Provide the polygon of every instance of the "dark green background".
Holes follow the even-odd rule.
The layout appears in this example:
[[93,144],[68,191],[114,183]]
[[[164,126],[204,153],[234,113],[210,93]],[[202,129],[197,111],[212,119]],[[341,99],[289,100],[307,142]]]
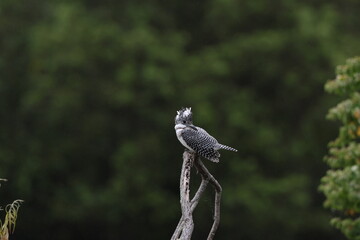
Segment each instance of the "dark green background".
[[[10,180],[0,188],[0,206],[19,198],[26,200],[20,210],[14,239],[169,239],[180,217],[178,186],[183,148],[176,138],[173,121],[177,110],[184,106],[191,106],[194,113],[194,123],[206,129],[222,143],[238,149],[239,153],[223,152],[220,164],[204,162],[223,186],[222,213],[217,239],[276,240],[345,239],[328,224],[332,212],[322,209],[323,195],[316,189],[327,168],[322,159],[326,152],[326,143],[335,138],[338,125],[325,120],[326,111],[340,100],[323,92],[323,84],[334,77],[335,66],[360,53],[359,0],[306,1],[284,0],[203,0],[105,1],[83,0],[55,1],[33,0],[0,0],[0,177]],[[211,226],[213,195],[210,187],[195,212],[194,239],[204,239]],[[194,188],[199,182],[199,177],[192,173]]]

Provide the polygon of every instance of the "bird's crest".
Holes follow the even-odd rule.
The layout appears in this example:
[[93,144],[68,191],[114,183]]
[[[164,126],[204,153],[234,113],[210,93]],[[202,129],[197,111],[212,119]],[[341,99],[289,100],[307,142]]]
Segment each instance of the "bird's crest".
[[183,108],[178,111],[177,110],[177,114],[175,118],[175,124],[184,122],[185,121],[187,123],[192,123],[192,116],[191,107],[187,108]]

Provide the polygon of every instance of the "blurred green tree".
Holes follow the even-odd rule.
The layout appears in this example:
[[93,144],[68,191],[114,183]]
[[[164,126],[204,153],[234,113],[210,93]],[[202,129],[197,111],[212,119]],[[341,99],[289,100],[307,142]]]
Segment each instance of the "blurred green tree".
[[[20,192],[27,202],[16,234],[22,239],[29,239],[36,235],[38,239],[118,239],[120,235],[125,239],[169,239],[180,215],[178,200],[178,178],[181,165],[182,148],[176,139],[173,127],[174,112],[182,106],[192,106],[194,111],[194,123],[203,127],[223,142],[239,149],[239,155],[224,154],[220,165],[206,164],[223,185],[222,219],[218,234],[221,239],[267,239],[272,240],[338,238],[328,225],[326,212],[321,207],[322,199],[316,190],[319,178],[323,175],[324,167],[317,159],[325,154],[325,144],[335,134],[322,116],[333,102],[332,98],[323,94],[323,79],[330,75],[333,67],[348,56],[360,51],[358,41],[360,34],[358,15],[359,1],[348,0],[314,1],[276,0],[271,2],[264,0],[247,1],[227,0],[124,1],[64,0],[51,1],[37,0],[1,0],[0,6],[0,175],[13,179],[7,198],[11,199]],[[197,224],[193,239],[204,239],[210,226],[201,218],[208,218],[208,209],[213,198],[209,195],[194,213]]]
[[332,218],[331,222],[334,226],[342,231],[349,239],[360,240],[360,143],[359,145],[360,134],[360,57],[356,57],[347,60],[346,64],[338,66],[336,79],[329,81],[325,86],[326,91],[330,93],[335,93],[348,98],[329,110],[327,117],[333,120],[340,120],[344,126],[340,126],[339,136],[329,144],[329,155],[324,158],[331,168],[323,178],[320,187],[321,190],[326,196],[325,206],[335,211],[339,211],[341,216]]

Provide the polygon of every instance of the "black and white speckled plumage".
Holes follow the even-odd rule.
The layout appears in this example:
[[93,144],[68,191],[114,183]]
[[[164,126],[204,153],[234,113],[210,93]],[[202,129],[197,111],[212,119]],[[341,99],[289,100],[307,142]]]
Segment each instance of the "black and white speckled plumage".
[[230,150],[236,152],[237,150],[233,148],[220,144],[218,142],[215,138],[208,134],[203,128],[197,127],[192,124],[192,117],[191,108],[187,108],[179,110],[175,120],[175,128],[177,136],[180,142],[188,149],[197,153],[201,156],[210,160],[214,162],[219,162],[220,153],[217,151],[220,149]]

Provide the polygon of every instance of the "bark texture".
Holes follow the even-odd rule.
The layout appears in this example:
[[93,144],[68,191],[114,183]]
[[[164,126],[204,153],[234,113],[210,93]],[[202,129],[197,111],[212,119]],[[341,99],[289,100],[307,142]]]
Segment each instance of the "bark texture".
[[[214,215],[213,224],[208,236],[207,240],[213,240],[220,221],[220,205],[222,188],[218,182],[210,173],[200,159],[195,153],[185,150],[183,154],[183,162],[180,179],[180,200],[182,215],[171,239],[172,240],[190,240],[194,229],[193,213],[198,203],[209,182],[214,187],[215,191],[214,211]],[[190,187],[191,169],[194,165],[197,171],[201,176],[202,180],[200,185],[197,191],[192,199],[190,197]]]

